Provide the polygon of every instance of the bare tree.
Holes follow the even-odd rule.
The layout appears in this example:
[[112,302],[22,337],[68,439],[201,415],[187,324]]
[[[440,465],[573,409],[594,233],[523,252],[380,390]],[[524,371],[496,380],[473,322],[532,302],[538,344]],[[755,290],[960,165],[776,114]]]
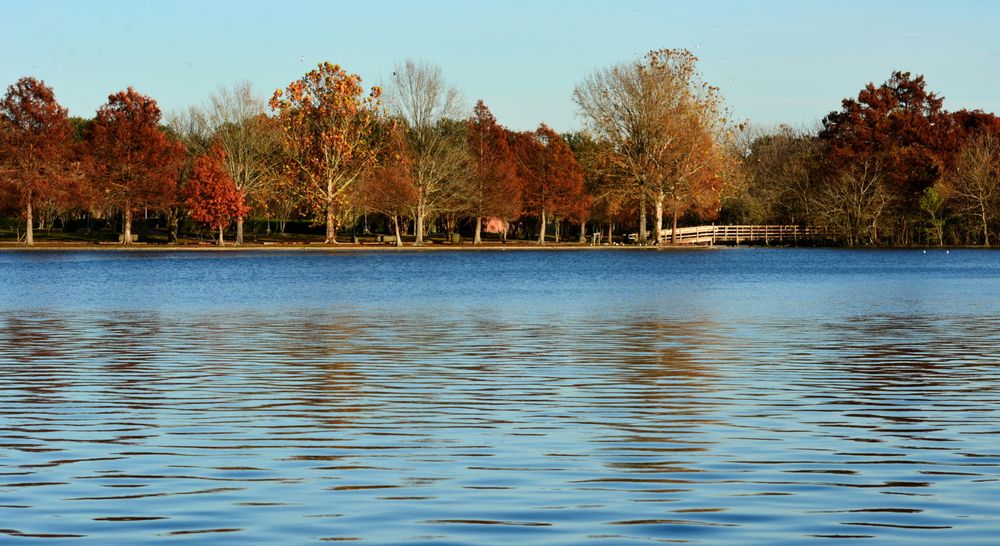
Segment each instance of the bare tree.
[[416,192],[416,203],[412,214],[415,224],[415,245],[423,245],[425,233],[425,220],[433,214],[445,210],[454,196],[451,187],[457,184],[466,164],[465,125],[454,121],[461,117],[463,112],[462,101],[456,88],[446,84],[439,66],[408,60],[397,65],[393,74],[389,102],[392,112],[405,126],[407,143],[410,149],[412,177]]
[[815,202],[817,164],[821,162],[821,148],[814,131],[806,128],[798,129],[783,125],[772,129],[750,126],[744,127],[733,144],[733,155],[741,158],[741,168],[744,186],[735,190],[730,196],[739,195],[748,221],[755,223],[797,224],[813,220],[812,207]]
[[832,226],[839,227],[847,236],[848,245],[873,244],[878,243],[878,223],[891,204],[892,197],[885,187],[878,163],[873,161],[865,161],[858,165],[847,168],[832,176],[818,194],[816,205],[820,214]]
[[977,219],[982,229],[984,246],[990,246],[989,225],[995,218],[1000,207],[1000,138],[997,134],[990,132],[976,136],[962,148],[956,168],[950,177],[956,200],[960,209]]
[[[251,83],[244,80],[231,88],[221,88],[211,95],[205,104],[191,107],[187,113],[173,116],[170,124],[180,133],[188,136],[189,146],[197,142],[206,149],[217,139],[226,153],[225,168],[250,206],[262,207],[270,186],[276,181],[280,164],[281,137],[274,120],[267,116],[265,101],[254,94]],[[244,237],[244,217],[237,217],[236,245],[242,244]],[[204,149],[195,152],[204,153]]]

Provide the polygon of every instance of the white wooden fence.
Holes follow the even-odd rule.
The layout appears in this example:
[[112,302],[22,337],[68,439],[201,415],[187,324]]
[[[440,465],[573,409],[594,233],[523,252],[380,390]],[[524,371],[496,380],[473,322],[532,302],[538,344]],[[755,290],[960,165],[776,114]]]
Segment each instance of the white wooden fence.
[[[676,245],[704,244],[754,242],[761,242],[765,244],[803,240],[830,239],[836,235],[834,231],[826,227],[806,227],[795,225],[706,225],[690,227],[678,228],[676,232]],[[661,229],[660,238],[661,243],[671,244],[673,238],[673,229]]]

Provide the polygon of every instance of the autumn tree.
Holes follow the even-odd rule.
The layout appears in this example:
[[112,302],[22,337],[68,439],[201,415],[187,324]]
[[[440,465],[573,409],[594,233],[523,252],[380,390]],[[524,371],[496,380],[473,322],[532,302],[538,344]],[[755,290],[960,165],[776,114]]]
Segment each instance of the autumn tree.
[[461,117],[461,100],[457,89],[445,82],[440,67],[410,60],[396,66],[392,79],[390,101],[393,113],[403,126],[410,149],[412,176],[417,192],[417,201],[413,215],[415,226],[415,245],[424,244],[425,222],[430,216],[455,204],[454,198],[466,165],[465,135],[455,130],[452,121]]
[[[191,107],[187,113],[179,118],[181,122],[190,125],[191,131],[199,137],[193,141],[204,143],[198,153],[204,153],[209,145],[218,144],[225,152],[224,166],[230,177],[245,197],[248,205],[266,206],[265,196],[271,193],[271,186],[277,183],[281,154],[280,130],[275,120],[267,116],[265,101],[254,94],[252,86],[249,81],[243,81],[230,88],[221,88],[210,96],[204,105]],[[236,217],[236,245],[244,243],[244,216]]]
[[25,220],[25,244],[34,245],[34,215],[40,203],[65,196],[72,178],[68,165],[71,153],[71,129],[67,116],[67,110],[58,104],[52,90],[41,81],[25,76],[8,88],[0,103],[0,192],[8,194],[11,202],[19,208]]
[[212,145],[213,137],[210,133],[205,131],[202,125],[195,116],[195,109],[169,115],[167,125],[168,132],[184,146],[187,152],[180,164],[177,174],[177,198],[163,209],[167,227],[167,240],[169,245],[177,242],[182,218],[187,214],[188,209],[185,203],[184,189],[191,176],[196,159],[205,154]]
[[221,143],[215,143],[204,154],[195,159],[191,176],[183,190],[184,201],[192,218],[218,230],[218,246],[224,246],[224,228],[231,222],[244,216],[247,211],[243,193],[229,174],[226,164],[226,153]]
[[565,192],[562,196],[563,202],[560,212],[560,216],[556,216],[555,233],[555,241],[560,242],[562,227],[561,220],[566,219],[570,224],[575,224],[579,227],[578,242],[586,242],[586,225],[591,215],[591,209],[593,201],[587,190],[581,168],[580,177],[571,179],[570,184],[564,187]]
[[639,204],[639,236],[641,243],[647,240],[647,202],[652,200],[656,208],[656,227],[658,240],[665,202],[669,199],[675,224],[680,212],[697,206],[695,195],[703,199],[718,187],[718,164],[720,152],[715,141],[725,122],[718,90],[704,82],[696,68],[697,59],[689,50],[652,50],[640,60],[597,70],[575,88],[574,99],[592,130],[598,137],[611,143],[616,153],[608,157],[617,163],[616,170],[628,177],[632,192]]
[[564,218],[573,214],[585,197],[582,171],[567,143],[561,136],[543,123],[534,133],[518,133],[514,139],[516,155],[519,167],[519,175],[523,183],[523,200],[525,212],[537,217],[539,221],[539,231],[538,244],[545,244],[547,222],[550,220]]
[[957,144],[955,161],[959,150],[971,139],[979,135],[986,133],[1000,134],[1000,116],[980,110],[971,110],[963,109],[949,114],[951,122],[951,129],[955,134],[954,140]]
[[[585,130],[564,135],[566,141],[582,169],[584,174],[584,183],[588,208],[586,218],[597,223],[594,232],[600,231],[599,224],[606,223],[608,227],[608,241],[611,241],[614,224],[625,209],[625,205],[631,197],[631,186],[629,176],[619,170],[620,166],[614,147],[609,141],[596,139],[589,131]],[[580,234],[582,243],[585,236],[585,226],[582,225]]]
[[864,169],[864,165],[878,163],[884,192],[891,200],[890,207],[900,242],[907,242],[920,209],[919,201],[927,188],[937,182],[953,160],[958,143],[955,139],[953,120],[943,108],[943,98],[927,90],[924,78],[897,71],[879,87],[870,82],[854,99],[843,99],[841,110],[832,112],[824,118],[819,138],[827,147],[826,164],[827,178],[835,183],[843,179],[843,174]]
[[655,112],[658,108],[658,99],[650,91],[647,84],[647,72],[642,61],[598,69],[576,87],[573,94],[574,100],[597,137],[610,143],[614,153],[607,157],[615,163],[614,170],[623,175],[624,179],[620,187],[628,193],[630,198],[638,202],[639,218],[639,240],[644,243],[648,240],[646,211],[651,192],[653,166],[652,131],[656,124]]
[[401,127],[394,127],[388,130],[388,143],[378,166],[369,173],[359,188],[357,201],[367,210],[385,215],[392,223],[396,247],[402,246],[402,234],[400,228],[400,218],[410,215],[419,202],[419,190],[414,179],[413,157],[404,132]]
[[568,223],[577,224],[582,230],[584,223],[588,217],[591,200],[587,193],[585,188],[582,169],[563,139],[553,132],[559,140],[555,150],[549,148],[550,153],[557,154],[551,157],[555,169],[559,178],[556,183],[553,199],[552,217],[554,222],[554,239],[557,243],[561,241],[563,227]]
[[285,167],[287,176],[299,182],[299,191],[316,216],[325,219],[327,243],[336,243],[337,208],[344,204],[348,189],[375,165],[381,140],[379,134],[381,113],[380,88],[374,87],[365,95],[360,76],[348,73],[338,65],[325,62],[284,89],[275,91],[269,106],[278,113],[286,154]]
[[990,227],[1000,211],[1000,132],[985,132],[970,139],[962,148],[955,168],[948,177],[960,210],[976,219],[981,229],[983,246],[990,246]]
[[95,170],[92,177],[96,192],[111,206],[120,210],[123,215],[123,244],[131,244],[133,212],[147,207],[157,208],[176,199],[178,173],[185,150],[182,144],[169,138],[159,125],[161,114],[155,100],[139,93],[130,87],[124,91],[110,95],[107,103],[99,108],[92,128],[91,147]]
[[679,113],[669,125],[675,133],[672,144],[664,149],[655,161],[657,179],[655,199],[655,230],[658,242],[661,231],[664,206],[670,206],[672,223],[671,244],[675,244],[679,217],[685,211],[696,211],[702,218],[713,219],[717,216],[722,186],[722,175],[726,170],[725,148],[716,143],[716,119],[707,105],[692,106],[690,111]]
[[726,189],[724,211],[727,221],[737,223],[774,224],[801,224],[815,220],[812,207],[820,173],[817,168],[823,161],[823,146],[812,132],[783,125],[772,130],[765,130],[752,126],[748,126],[738,133],[738,138],[731,141],[731,154],[739,159],[740,176],[734,177],[742,183]]
[[284,235],[288,220],[305,213],[308,207],[304,198],[299,190],[298,180],[284,170],[267,188],[262,197],[266,207],[265,212],[269,221],[268,228],[270,232],[270,220],[275,220],[275,230]]
[[474,107],[473,116],[467,123],[467,139],[469,162],[469,172],[466,185],[462,188],[465,211],[475,219],[474,244],[481,244],[481,232],[483,219],[493,217],[509,221],[517,217],[521,211],[521,186],[517,174],[514,156],[508,145],[506,130],[500,126],[483,101],[479,100]]
[[650,117],[651,125],[648,130],[653,194],[655,209],[655,234],[659,243],[665,205],[670,207],[672,220],[672,244],[676,244],[676,231],[680,214],[689,210],[700,210],[703,216],[714,217],[714,207],[719,195],[720,174],[723,170],[724,154],[723,148],[717,141],[727,129],[719,90],[705,82],[696,67],[697,57],[687,50],[659,50],[648,53],[642,66],[638,70],[642,91],[654,98]]

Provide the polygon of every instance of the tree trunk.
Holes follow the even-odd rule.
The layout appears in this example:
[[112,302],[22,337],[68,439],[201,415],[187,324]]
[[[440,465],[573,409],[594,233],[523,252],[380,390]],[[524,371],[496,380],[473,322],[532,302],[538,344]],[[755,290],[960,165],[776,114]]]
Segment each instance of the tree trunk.
[[244,244],[244,218],[239,216],[236,220],[236,237],[235,244],[238,246]]
[[326,233],[325,244],[336,244],[336,232],[334,202],[335,195],[334,190],[334,182],[332,178],[327,177],[327,185],[325,197],[326,199]]
[[988,247],[990,246],[988,230],[988,223],[986,214],[985,207],[981,207],[981,218],[983,226],[984,240],[984,246]]
[[539,234],[538,245],[545,245],[546,221],[546,212],[544,207],[541,212]]
[[609,222],[608,227],[608,244],[613,244],[613,222]]
[[[663,211],[663,204],[665,197],[664,193],[661,190],[656,200],[655,209],[655,232],[654,230],[655,244],[660,245],[662,242]],[[674,244],[673,239],[671,244]]]
[[224,229],[223,225],[220,224],[218,228],[218,244],[220,247],[224,246]]
[[168,244],[175,244],[178,238],[179,224],[179,215],[176,210],[170,209],[169,208],[167,218],[167,230]]
[[418,203],[415,221],[415,239],[414,246],[424,245],[424,204],[422,200]]
[[582,221],[580,225],[580,229],[579,242],[581,243],[585,243],[586,241],[586,227],[587,223],[585,219],[584,221]]
[[130,203],[126,202],[124,212],[123,242],[123,244],[128,245],[132,244],[131,226],[132,228],[132,212],[130,207]]
[[29,195],[26,204],[25,212],[26,218],[26,225],[25,244],[28,246],[34,246],[33,229],[33,212],[31,204],[31,196]]
[[327,244],[336,244],[336,234],[334,214],[333,205],[332,201],[327,203],[326,214],[326,237],[324,243]]
[[475,231],[473,245],[477,245],[481,244],[481,233],[482,217],[476,217],[475,222]]
[[561,239],[560,235],[561,227],[561,223],[559,218],[556,218],[554,222],[554,242],[558,244]]
[[455,240],[454,238],[459,229],[458,226],[458,218],[454,213],[450,213],[445,218],[447,229],[447,236],[449,243]]
[[640,196],[639,236],[639,242],[642,244],[646,244],[648,240],[647,224],[646,201],[645,195]]
[[398,215],[393,214],[393,219],[395,238],[395,246],[400,247],[402,246],[400,226],[399,225],[399,219]]
[[673,205],[672,220],[671,245],[677,245],[677,230],[679,211],[679,203],[675,200]]

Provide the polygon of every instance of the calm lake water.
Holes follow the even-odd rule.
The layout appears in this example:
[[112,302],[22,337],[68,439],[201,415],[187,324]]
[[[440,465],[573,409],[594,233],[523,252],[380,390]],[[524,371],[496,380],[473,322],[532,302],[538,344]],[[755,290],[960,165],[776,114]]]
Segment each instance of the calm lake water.
[[352,539],[377,544],[761,544],[996,545],[1000,533],[1000,253],[968,250],[886,251],[728,249],[695,251],[305,253],[0,252],[0,544],[300,544]]

